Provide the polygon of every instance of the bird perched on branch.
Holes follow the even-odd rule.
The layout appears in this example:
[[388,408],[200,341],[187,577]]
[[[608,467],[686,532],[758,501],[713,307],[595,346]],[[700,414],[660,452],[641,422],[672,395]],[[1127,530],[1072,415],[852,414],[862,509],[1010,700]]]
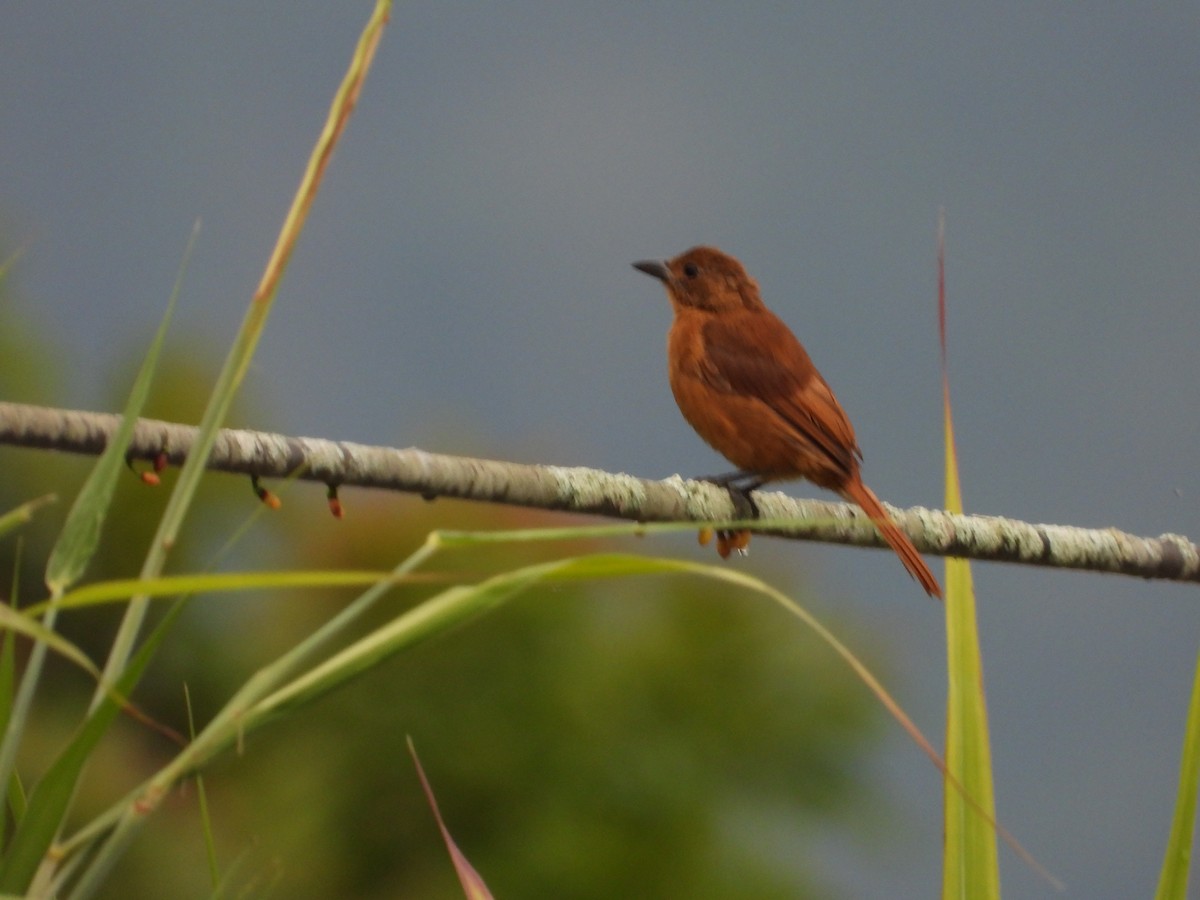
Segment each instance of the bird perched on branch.
[[763,303],[757,285],[738,260],[712,247],[696,247],[671,260],[634,262],[633,267],[664,282],[675,315],[668,337],[669,384],[682,414],[702,438],[740,471],[713,480],[745,495],[769,481],[803,478],[859,504],[928,595],[941,597],[940,585],[906,534],[902,532],[860,476],[861,454],[849,419],[795,335]]

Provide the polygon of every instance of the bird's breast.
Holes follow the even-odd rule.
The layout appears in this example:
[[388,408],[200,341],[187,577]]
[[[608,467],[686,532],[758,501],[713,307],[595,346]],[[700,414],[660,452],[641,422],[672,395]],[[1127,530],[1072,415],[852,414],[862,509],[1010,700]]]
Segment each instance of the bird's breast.
[[759,399],[733,391],[714,369],[704,343],[702,327],[685,319],[674,324],[668,338],[669,383],[676,403],[685,419],[706,443],[740,469],[759,472],[774,471],[784,472],[793,469],[790,443],[774,423],[774,415]]

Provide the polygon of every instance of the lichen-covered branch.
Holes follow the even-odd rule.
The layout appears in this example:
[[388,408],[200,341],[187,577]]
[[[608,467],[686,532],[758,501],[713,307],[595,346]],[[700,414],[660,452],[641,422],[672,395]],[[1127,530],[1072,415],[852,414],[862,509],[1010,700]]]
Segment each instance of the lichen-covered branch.
[[[212,470],[271,478],[295,477],[334,486],[349,485],[417,493],[428,498],[449,497],[606,516],[640,522],[684,521],[728,522],[738,515],[726,489],[676,476],[660,481],[584,468],[521,464],[431,453],[414,448],[401,449],[226,428],[219,433],[207,466]],[[906,510],[888,508],[922,553],[1139,576],[1150,579],[1200,582],[1200,548],[1184,536],[1137,537],[1117,530],[1034,524],[994,517],[957,515],[916,507]],[[0,443],[98,456],[118,426],[119,416],[0,402]],[[754,496],[763,524],[753,530],[777,536],[865,546],[884,546],[873,526],[854,504],[795,499],[781,493],[758,491]],[[194,427],[153,420],[140,420],[127,455],[132,459],[152,460],[162,454],[171,466],[182,463],[196,436]]]

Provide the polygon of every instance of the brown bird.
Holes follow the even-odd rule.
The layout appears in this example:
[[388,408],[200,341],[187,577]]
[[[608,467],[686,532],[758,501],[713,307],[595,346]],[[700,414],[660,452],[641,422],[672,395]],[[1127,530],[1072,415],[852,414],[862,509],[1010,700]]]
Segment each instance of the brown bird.
[[712,247],[696,247],[671,260],[634,262],[634,267],[663,281],[675,313],[668,339],[669,382],[680,412],[705,441],[741,470],[712,480],[747,494],[768,481],[804,478],[860,505],[915,579],[932,596],[941,597],[940,585],[906,534],[899,529],[860,475],[861,454],[851,423],[832,392],[793,333],[761,300],[758,287],[738,260]]

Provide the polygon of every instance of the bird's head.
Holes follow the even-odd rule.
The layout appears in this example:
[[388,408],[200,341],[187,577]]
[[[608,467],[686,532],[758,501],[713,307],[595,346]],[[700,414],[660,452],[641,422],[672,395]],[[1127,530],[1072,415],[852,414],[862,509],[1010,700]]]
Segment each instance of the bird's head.
[[747,273],[738,260],[713,247],[702,246],[693,248],[670,260],[651,260],[634,262],[635,268],[662,281],[677,313],[687,309],[716,312],[738,309],[759,309],[763,307],[757,284]]

